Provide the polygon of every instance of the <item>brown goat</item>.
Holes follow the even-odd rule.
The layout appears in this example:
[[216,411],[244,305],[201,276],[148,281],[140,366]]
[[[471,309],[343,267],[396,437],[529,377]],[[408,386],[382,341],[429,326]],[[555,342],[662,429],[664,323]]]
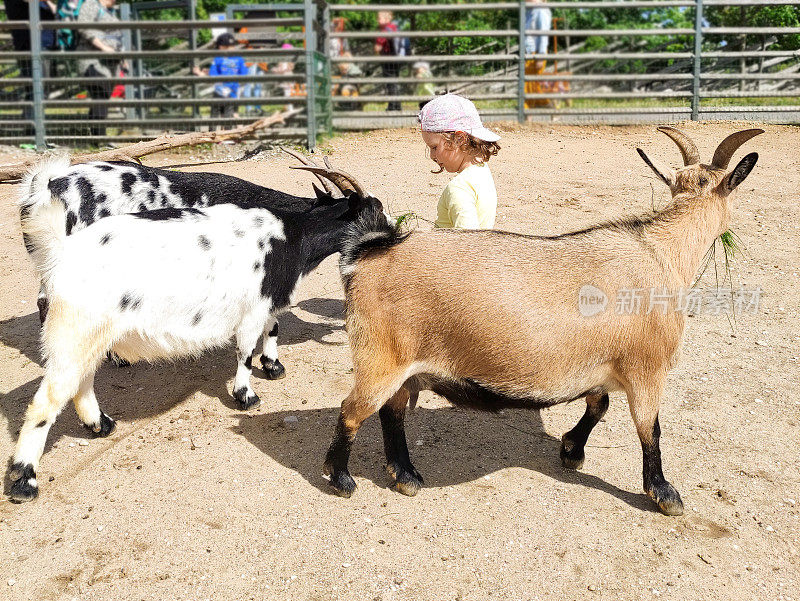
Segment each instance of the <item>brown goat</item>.
[[734,133],[720,144],[710,165],[700,164],[697,148],[685,134],[673,128],[661,127],[682,151],[685,167],[675,171],[652,160],[639,148],[639,154],[671,189],[673,199],[665,209],[649,217],[615,221],[560,236],[528,236],[496,231],[437,230],[405,236],[380,224],[363,222],[353,226],[351,244],[342,254],[340,266],[346,292],[347,328],[353,355],[355,384],[344,402],[325,465],[336,493],[349,498],[356,486],[347,468],[353,438],[364,420],[379,409],[388,469],[398,492],[415,495],[423,481],[409,458],[403,422],[407,403],[415,404],[419,390],[430,389],[452,401],[495,409],[505,406],[546,407],[584,397],[588,407],[577,425],[563,436],[560,454],[564,467],[581,468],[587,437],[608,409],[608,393],[624,390],[643,449],[643,489],[665,514],[680,515],[684,509],[679,493],[663,476],[659,445],[659,407],[666,375],[676,362],[686,319],[672,294],[662,310],[618,314],[601,306],[581,312],[579,298],[588,289],[606,297],[609,307],[616,307],[623,289],[677,291],[689,289],[707,250],[728,227],[732,191],[746,178],[759,157],[750,153],[727,175],[728,160],[742,143],[764,130],[752,129]]

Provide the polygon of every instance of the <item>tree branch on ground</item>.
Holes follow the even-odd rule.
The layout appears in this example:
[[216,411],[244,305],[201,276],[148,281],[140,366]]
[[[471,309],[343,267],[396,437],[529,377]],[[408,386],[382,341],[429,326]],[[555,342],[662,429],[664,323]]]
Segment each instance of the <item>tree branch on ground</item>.
[[[165,133],[152,140],[139,142],[119,148],[90,153],[74,154],[70,157],[71,164],[75,164],[93,161],[132,161],[137,162],[140,157],[164,151],[183,146],[219,142],[230,140],[238,140],[277,123],[284,123],[287,118],[299,113],[301,109],[293,109],[268,116],[249,124],[226,130],[207,132],[193,132],[181,134],[175,134]],[[40,155],[27,160],[10,165],[0,165],[0,182],[21,179],[29,169],[42,159]]]

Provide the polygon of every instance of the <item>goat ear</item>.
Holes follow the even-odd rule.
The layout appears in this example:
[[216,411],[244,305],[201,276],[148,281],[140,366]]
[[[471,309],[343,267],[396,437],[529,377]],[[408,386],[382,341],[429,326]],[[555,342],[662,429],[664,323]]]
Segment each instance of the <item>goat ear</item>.
[[730,173],[725,176],[718,187],[719,193],[723,195],[729,194],[739,185],[744,181],[754,167],[758,159],[758,153],[753,152],[745,156]]
[[670,168],[657,161],[653,160],[641,149],[637,147],[637,151],[645,162],[667,186],[672,187],[675,182],[675,172]]
[[317,200],[322,200],[328,197],[329,195],[327,194],[319,188],[314,184],[312,182],[312,186],[314,190]]

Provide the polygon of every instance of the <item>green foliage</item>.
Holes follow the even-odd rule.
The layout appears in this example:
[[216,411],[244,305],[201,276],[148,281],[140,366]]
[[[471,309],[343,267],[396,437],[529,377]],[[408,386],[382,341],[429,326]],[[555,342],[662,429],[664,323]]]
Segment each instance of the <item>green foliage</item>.
[[[729,7],[710,6],[704,9],[704,15],[714,26],[727,27],[800,27],[800,6],[794,5],[780,5],[778,6],[763,6],[747,7],[743,6]],[[759,35],[744,36],[738,35],[716,35],[716,41],[723,40],[734,48],[741,48],[745,43],[752,44],[761,41],[763,36]],[[791,50],[800,49],[800,35],[792,34],[780,35],[776,44],[772,45],[769,49],[780,50]]]

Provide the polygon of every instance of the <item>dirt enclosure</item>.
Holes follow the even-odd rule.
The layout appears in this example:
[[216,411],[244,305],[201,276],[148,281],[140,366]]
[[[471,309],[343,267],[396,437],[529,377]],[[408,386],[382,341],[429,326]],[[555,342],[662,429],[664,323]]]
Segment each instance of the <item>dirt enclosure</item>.
[[[705,313],[688,320],[682,359],[668,378],[661,413],[664,471],[683,496],[687,513],[680,518],[661,516],[641,491],[641,451],[623,394],[612,395],[610,411],[590,437],[584,469],[564,471],[558,457],[560,435],[574,425],[585,408],[580,402],[541,412],[512,410],[496,415],[455,408],[428,392],[406,422],[412,457],[426,484],[412,499],[388,489],[378,417],[368,420],[356,440],[350,468],[359,486],[349,501],[330,495],[320,470],[341,401],[350,389],[352,374],[335,256],[327,260],[304,282],[298,304],[281,319],[280,352],[288,377],[273,383],[254,370],[254,388],[264,402],[257,410],[238,412],[230,395],[236,360],[232,348],[208,353],[197,360],[119,368],[106,365],[97,373],[96,390],[102,408],[119,422],[117,431],[107,439],[90,439],[70,405],[53,426],[39,472],[41,495],[34,503],[15,505],[0,497],[0,600],[246,600],[277,599],[354,600],[719,599],[800,600],[800,398],[798,394],[800,129],[767,125],[767,133],[748,142],[735,159],[757,150],[760,162],[738,192],[731,226],[745,245],[733,268],[733,286],[763,289],[760,307],[731,321],[726,315]],[[635,153],[637,145],[675,166],[681,157],[672,142],[651,127],[523,127],[500,126],[503,150],[490,162],[500,196],[497,228],[530,233],[559,233],[664,204],[669,193]],[[24,410],[41,380],[35,279],[21,241],[14,186],[0,185],[0,457],[10,457]],[[417,133],[409,129],[341,136],[323,146],[337,165],[353,174],[396,213],[409,209],[430,220],[447,175],[432,175]],[[293,160],[276,152],[247,162],[204,166],[299,195],[311,192],[311,176],[287,169]],[[685,124],[707,162],[720,139],[744,124]],[[183,155],[148,159],[158,166],[188,161]],[[706,291],[716,286],[712,267],[699,284]]]

